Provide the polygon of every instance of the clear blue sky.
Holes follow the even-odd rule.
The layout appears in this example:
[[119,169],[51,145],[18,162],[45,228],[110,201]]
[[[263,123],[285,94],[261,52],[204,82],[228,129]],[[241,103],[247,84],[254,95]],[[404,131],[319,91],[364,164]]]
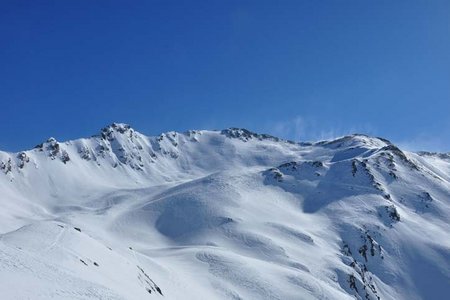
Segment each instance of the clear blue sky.
[[450,151],[450,1],[383,1],[178,1],[5,1],[0,1],[0,150],[14,151],[29,148],[51,136],[63,141],[97,133],[100,128],[114,121],[129,123],[138,130],[151,136],[170,130],[215,129],[236,126],[298,140],[314,140],[355,132],[361,132],[385,137],[411,149]]

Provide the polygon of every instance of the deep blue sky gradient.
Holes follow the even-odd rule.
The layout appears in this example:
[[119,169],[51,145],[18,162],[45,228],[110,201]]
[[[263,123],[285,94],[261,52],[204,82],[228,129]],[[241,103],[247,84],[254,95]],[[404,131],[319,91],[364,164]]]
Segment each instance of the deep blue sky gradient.
[[297,140],[314,140],[358,132],[382,136],[410,149],[450,151],[450,1],[441,0],[415,1],[361,0],[351,1],[14,1],[0,1],[0,149],[10,151],[30,148],[51,136],[61,140],[89,136],[98,132],[100,128],[114,121],[129,123],[140,132],[151,135],[170,130],[183,131],[189,129],[220,129],[231,126],[247,128]]

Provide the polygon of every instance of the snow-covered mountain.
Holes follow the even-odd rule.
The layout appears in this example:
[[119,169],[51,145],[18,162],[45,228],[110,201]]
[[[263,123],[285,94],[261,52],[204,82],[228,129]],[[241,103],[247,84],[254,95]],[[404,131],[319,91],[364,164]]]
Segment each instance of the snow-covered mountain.
[[387,140],[363,135],[346,136],[335,140],[312,143],[299,143],[235,128],[218,131],[167,132],[156,137],[148,137],[123,124],[114,123],[93,137],[64,142],[51,138],[31,150],[18,153],[0,152],[0,299],[372,299],[447,299],[450,294],[450,155],[424,152],[418,153],[403,151]]

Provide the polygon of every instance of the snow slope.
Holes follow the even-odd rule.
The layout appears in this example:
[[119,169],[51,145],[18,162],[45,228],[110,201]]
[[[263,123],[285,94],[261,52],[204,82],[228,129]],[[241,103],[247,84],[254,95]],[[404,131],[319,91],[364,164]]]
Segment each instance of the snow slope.
[[298,143],[235,128],[218,131],[167,132],[156,137],[146,137],[125,124],[114,123],[90,138],[59,142],[52,138],[31,150],[18,153],[0,152],[0,293],[3,299],[334,299],[444,299],[450,294],[450,154],[412,153],[401,150],[387,140],[363,135],[355,135],[314,143]]

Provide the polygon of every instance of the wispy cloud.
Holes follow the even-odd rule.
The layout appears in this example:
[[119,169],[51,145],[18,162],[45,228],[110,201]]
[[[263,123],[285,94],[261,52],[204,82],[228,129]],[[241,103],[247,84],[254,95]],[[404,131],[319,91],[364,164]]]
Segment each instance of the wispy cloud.
[[293,119],[282,121],[272,122],[272,124],[268,125],[266,130],[269,130],[274,135],[283,137],[288,138],[297,139],[305,135],[308,128],[307,123],[302,117],[298,116]]
[[314,141],[330,139],[354,133],[376,134],[374,128],[369,124],[362,124],[348,128],[344,127],[340,122],[325,123],[312,118],[306,118],[302,116],[297,116],[288,120],[268,121],[263,129],[267,132],[276,136],[297,141]]
[[[309,117],[305,117],[298,115],[293,118],[284,120],[267,121],[265,125],[261,128],[264,132],[280,137],[297,141],[314,141],[334,139],[338,137],[355,133],[362,133],[374,136],[380,135],[377,129],[370,124],[357,124],[350,127],[344,126],[339,120],[335,121],[324,122],[320,120]],[[413,151],[450,152],[450,139],[446,138],[450,135],[450,128],[443,127],[439,132],[428,133],[423,132],[418,134],[411,133],[411,138],[406,137],[398,139],[391,139],[388,133],[385,137],[382,133],[381,136],[390,139],[401,148],[406,150]]]
[[405,140],[401,140],[397,143],[400,148],[411,151],[421,151],[442,152],[450,152],[450,147],[449,140],[435,135],[425,134],[427,133],[422,133],[412,138]]

